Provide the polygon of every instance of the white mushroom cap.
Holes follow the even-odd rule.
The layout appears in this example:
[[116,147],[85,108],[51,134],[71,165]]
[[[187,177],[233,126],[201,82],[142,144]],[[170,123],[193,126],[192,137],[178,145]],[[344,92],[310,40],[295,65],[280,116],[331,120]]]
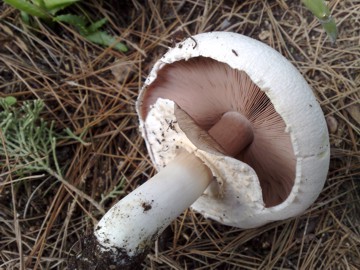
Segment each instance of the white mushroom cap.
[[[280,54],[268,46],[258,41],[239,34],[224,32],[212,32],[197,35],[187,39],[168,51],[154,66],[140,94],[137,104],[137,109],[140,119],[140,128],[152,160],[159,170],[175,158],[179,147],[183,148],[199,157],[211,170],[216,180],[191,207],[205,216],[218,221],[224,224],[244,228],[256,227],[275,220],[281,220],[298,215],[314,202],[322,189],[327,175],[330,155],[328,133],[324,116],[309,86],[297,70]],[[236,70],[244,72],[251,80],[270,100],[275,110],[281,117],[285,125],[284,132],[289,134],[294,156],[294,177],[292,186],[286,198],[280,203],[270,207],[266,207],[263,198],[263,193],[258,176],[254,169],[244,162],[230,156],[225,155],[219,146],[208,146],[206,137],[198,135],[196,123],[188,123],[192,127],[187,130],[182,128],[181,116],[186,114],[176,105],[174,101],[166,98],[158,98],[149,108],[143,109],[151,85],[155,82],[160,71],[165,67],[177,62],[204,57],[212,59],[225,64]],[[273,158],[270,153],[264,152],[265,157],[269,159]]]

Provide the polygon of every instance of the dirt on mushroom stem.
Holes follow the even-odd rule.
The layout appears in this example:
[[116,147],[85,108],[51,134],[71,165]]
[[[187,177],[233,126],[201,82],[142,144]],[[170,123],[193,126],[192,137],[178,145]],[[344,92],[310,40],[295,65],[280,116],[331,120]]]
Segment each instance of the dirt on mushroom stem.
[[80,252],[72,255],[71,262],[72,265],[88,265],[89,263],[95,265],[110,265],[115,269],[124,269],[121,267],[130,267],[130,269],[134,269],[146,255],[155,241],[166,227],[198,198],[204,191],[212,180],[212,175],[209,169],[204,165],[202,161],[193,154],[186,151],[181,151],[175,160],[169,164],[156,175],[137,188],[126,196],[111,208],[101,219],[95,228],[93,236],[87,237],[80,242]]
[[138,270],[142,269],[141,265],[150,249],[149,248],[138,254],[130,257],[125,249],[117,248],[116,254],[110,250],[105,252],[97,239],[95,235],[92,234],[85,237],[76,244],[80,246],[81,250],[77,252],[75,251],[70,251],[70,256],[68,262],[68,270],[98,270],[102,269],[125,270]]

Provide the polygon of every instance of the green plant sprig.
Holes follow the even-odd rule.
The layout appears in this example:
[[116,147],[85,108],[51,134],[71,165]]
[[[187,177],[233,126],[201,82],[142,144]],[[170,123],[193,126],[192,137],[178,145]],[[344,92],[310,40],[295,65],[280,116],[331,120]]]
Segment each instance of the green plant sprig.
[[75,27],[82,36],[89,41],[105,47],[112,47],[117,50],[123,52],[127,52],[128,50],[127,46],[120,42],[114,37],[99,29],[108,21],[105,18],[95,22],[91,23],[87,17],[71,14],[57,15],[58,12],[73,4],[80,2],[82,0],[32,0],[28,1],[24,0],[4,0],[4,2],[19,10],[20,10],[22,18],[25,23],[30,24],[30,16],[39,18],[49,23],[54,22],[61,22],[69,24]]
[[[1,142],[0,153],[0,167],[4,168],[8,167],[13,174],[18,175],[29,175],[40,172],[45,172],[54,177],[69,189],[90,202],[104,215],[105,212],[101,205],[95,201],[89,196],[66,181],[63,176],[62,170],[57,160],[56,149],[58,140],[67,138],[78,139],[69,129],[64,132],[56,132],[54,128],[54,122],[49,123],[44,120],[40,115],[45,105],[42,100],[25,101],[21,106],[17,106],[15,97],[8,97],[6,98],[0,98],[0,138]],[[80,138],[79,142],[84,143],[84,141]]]
[[112,47],[120,51],[125,52],[129,49],[122,43],[117,41],[114,37],[103,31],[98,30],[108,21],[104,18],[93,23],[89,24],[86,18],[81,16],[69,14],[64,14],[66,15],[61,15],[54,17],[54,21],[66,23],[74,26],[77,31],[84,37],[88,40],[96,44],[107,47]]
[[329,37],[332,43],[335,43],[338,33],[337,27],[335,22],[331,14],[330,10],[326,4],[324,0],[302,0],[304,4],[319,20]]

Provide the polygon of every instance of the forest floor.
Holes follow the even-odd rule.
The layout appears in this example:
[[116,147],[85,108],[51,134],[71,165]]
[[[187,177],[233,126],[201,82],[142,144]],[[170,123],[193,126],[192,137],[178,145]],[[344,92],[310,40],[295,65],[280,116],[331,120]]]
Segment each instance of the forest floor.
[[329,125],[331,149],[330,169],[324,189],[315,203],[302,216],[247,230],[229,227],[207,219],[189,209],[174,221],[163,233],[143,263],[145,269],[360,269],[360,4],[360,0],[328,1],[340,31],[335,45],[331,44],[320,24],[299,1],[272,0],[268,1],[189,1],[185,0],[153,1],[89,1],[70,7],[73,13],[85,12],[93,20],[107,18],[106,31],[116,36],[130,49],[126,53],[92,44],[67,25],[49,25],[37,19],[37,27],[29,27],[22,22],[19,11],[0,3],[0,97],[13,96],[20,103],[27,100],[43,99],[45,106],[41,116],[48,121],[54,121],[55,130],[60,132],[67,127],[87,143],[66,139],[57,141],[56,151],[57,161],[67,185],[48,173],[41,171],[29,174],[12,169],[15,161],[0,155],[0,269],[66,269],[69,252],[76,252],[76,243],[82,235],[91,233],[96,223],[109,208],[121,198],[156,173],[139,132],[135,103],[139,90],[153,65],[179,38],[178,32],[184,37],[207,31],[230,31],[243,34],[262,41],[278,51],[293,63],[311,86]]

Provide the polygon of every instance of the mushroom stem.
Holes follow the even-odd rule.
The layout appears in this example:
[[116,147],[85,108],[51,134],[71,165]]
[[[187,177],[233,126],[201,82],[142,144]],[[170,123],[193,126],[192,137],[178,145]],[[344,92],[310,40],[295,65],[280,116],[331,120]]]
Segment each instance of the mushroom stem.
[[143,258],[143,254],[147,252],[152,244],[166,227],[198,198],[204,191],[210,183],[212,179],[212,175],[210,169],[198,158],[193,154],[183,151],[178,156],[156,175],[122,199],[106,213],[96,226],[94,234],[98,242],[97,246],[100,253],[106,253],[108,258],[110,252],[113,259],[112,265],[123,266],[133,261],[134,256]]
[[250,121],[244,116],[238,112],[234,111],[230,111],[223,114],[220,120],[212,126],[208,132],[211,137],[218,143],[222,146],[225,151],[227,155],[235,157],[246,147],[253,141],[254,136],[252,127]]

